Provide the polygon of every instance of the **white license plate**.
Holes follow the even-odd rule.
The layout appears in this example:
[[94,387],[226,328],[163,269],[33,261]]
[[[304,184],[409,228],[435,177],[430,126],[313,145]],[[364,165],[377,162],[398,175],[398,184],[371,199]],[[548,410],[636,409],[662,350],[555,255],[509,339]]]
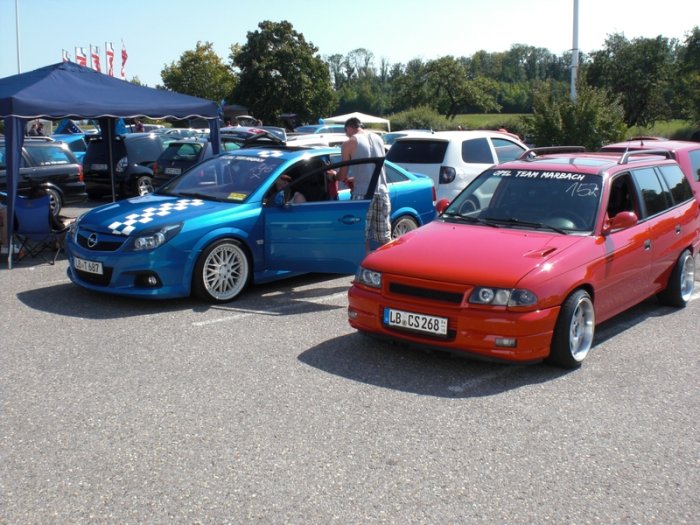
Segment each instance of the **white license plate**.
[[179,168],[165,168],[165,174],[173,175],[177,175],[181,174],[182,170]]
[[91,167],[92,170],[99,171],[106,171],[107,169],[107,164],[92,164]]
[[101,262],[85,260],[77,257],[73,257],[73,263],[76,270],[80,270],[89,273],[99,275],[103,275],[103,267]]
[[442,336],[447,336],[447,331],[448,319],[446,318],[427,315],[397,310],[389,308],[385,308],[384,313],[384,323],[389,326],[402,328],[419,332]]

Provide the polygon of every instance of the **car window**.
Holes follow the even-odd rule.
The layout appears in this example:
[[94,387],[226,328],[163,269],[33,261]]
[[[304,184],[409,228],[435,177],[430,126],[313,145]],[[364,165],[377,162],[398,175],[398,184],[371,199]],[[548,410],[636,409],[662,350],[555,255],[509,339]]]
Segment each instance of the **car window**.
[[42,166],[74,163],[73,159],[71,159],[66,151],[59,147],[39,147],[28,145],[27,144],[26,149],[36,164]]
[[689,157],[692,173],[695,181],[700,181],[700,149],[689,151]]
[[508,140],[499,138],[491,138],[492,142],[495,149],[498,163],[501,163],[517,159],[521,156],[525,148]]
[[694,198],[690,183],[687,178],[683,173],[680,166],[669,165],[665,166],[661,166],[658,168],[665,183],[670,190],[673,201],[676,205]]
[[639,216],[639,206],[637,201],[637,197],[634,184],[629,173],[625,173],[615,177],[611,182],[610,189],[610,193],[606,210],[609,218],[612,218],[621,212],[633,212]]
[[462,144],[462,159],[465,163],[484,164],[494,164],[494,161],[489,143],[487,138],[477,138],[463,141]]
[[391,183],[401,182],[409,179],[407,176],[403,174],[393,167],[385,164],[385,170],[387,178],[387,183]]
[[170,144],[160,156],[160,160],[173,161],[196,161],[202,149],[203,145],[200,143],[196,143],[179,144]]
[[130,163],[152,162],[158,158],[163,150],[163,144],[160,140],[142,139],[127,141],[127,154]]
[[430,164],[442,164],[449,142],[440,140],[413,140],[403,139],[395,142],[389,150],[387,154],[387,159],[395,163]]
[[637,169],[633,171],[633,177],[640,190],[642,196],[642,200],[647,216],[655,215],[665,210],[671,205],[672,199],[669,191],[663,188],[653,167]]

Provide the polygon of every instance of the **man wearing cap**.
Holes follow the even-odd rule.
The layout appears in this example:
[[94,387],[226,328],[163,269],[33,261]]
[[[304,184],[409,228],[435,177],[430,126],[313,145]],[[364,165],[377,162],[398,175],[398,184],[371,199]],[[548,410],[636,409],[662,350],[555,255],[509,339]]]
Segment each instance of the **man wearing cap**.
[[[352,199],[371,199],[367,214],[365,230],[366,249],[370,251],[370,243],[381,245],[385,244],[391,240],[390,203],[386,174],[383,164],[373,194],[367,195],[375,167],[374,163],[352,165],[351,171],[353,184],[352,188]],[[345,122],[345,133],[350,138],[341,145],[341,156],[343,161],[367,158],[384,157],[385,150],[382,140],[375,134],[364,130],[361,121],[354,116]],[[340,168],[337,176],[338,180],[347,180],[348,172],[348,166]]]

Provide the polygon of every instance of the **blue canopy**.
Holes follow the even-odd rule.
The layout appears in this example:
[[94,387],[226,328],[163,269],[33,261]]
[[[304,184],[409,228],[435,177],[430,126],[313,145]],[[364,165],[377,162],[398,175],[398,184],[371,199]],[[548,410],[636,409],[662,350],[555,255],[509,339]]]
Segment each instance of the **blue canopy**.
[[[115,119],[140,117],[184,119],[198,117],[208,119],[213,149],[218,149],[219,139],[219,109],[217,103],[192,96],[137,85],[70,62],[62,62],[24,73],[0,79],[0,118],[4,119],[5,125],[7,180],[7,238],[12,239],[15,199],[26,121],[37,118],[59,119],[66,118],[76,118],[111,119],[108,132],[110,143]],[[8,249],[8,267],[11,267],[12,249]]]

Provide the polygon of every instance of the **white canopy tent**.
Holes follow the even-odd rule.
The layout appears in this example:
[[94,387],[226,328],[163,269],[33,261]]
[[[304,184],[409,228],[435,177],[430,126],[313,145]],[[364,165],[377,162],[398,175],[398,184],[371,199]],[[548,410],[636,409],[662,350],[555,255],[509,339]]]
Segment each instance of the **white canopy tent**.
[[386,126],[388,131],[390,131],[390,120],[358,112],[354,112],[347,114],[322,119],[324,124],[335,123],[344,124],[349,119],[354,117],[359,119],[364,124],[381,124]]

